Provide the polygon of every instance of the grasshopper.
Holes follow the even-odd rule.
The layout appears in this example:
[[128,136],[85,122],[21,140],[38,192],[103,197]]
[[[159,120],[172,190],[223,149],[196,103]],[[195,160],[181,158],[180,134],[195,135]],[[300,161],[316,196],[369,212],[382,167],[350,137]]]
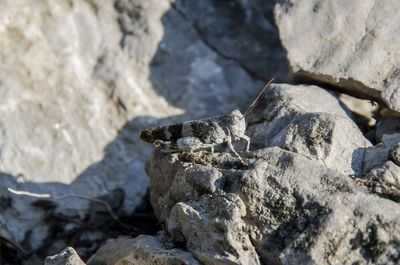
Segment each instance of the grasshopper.
[[154,128],[151,128],[140,131],[139,137],[142,141],[154,144],[165,150],[172,151],[181,151],[193,153],[195,151],[201,150],[209,147],[214,153],[214,146],[227,143],[229,149],[240,161],[244,165],[248,165],[236,151],[232,143],[232,136],[234,140],[243,139],[246,143],[246,147],[245,151],[248,152],[250,145],[250,138],[244,134],[246,129],[246,123],[244,118],[254,106],[261,95],[264,91],[274,79],[273,77],[263,88],[243,115],[239,110],[233,110],[227,115],[219,115],[196,120],[188,121],[181,123],[172,124]]

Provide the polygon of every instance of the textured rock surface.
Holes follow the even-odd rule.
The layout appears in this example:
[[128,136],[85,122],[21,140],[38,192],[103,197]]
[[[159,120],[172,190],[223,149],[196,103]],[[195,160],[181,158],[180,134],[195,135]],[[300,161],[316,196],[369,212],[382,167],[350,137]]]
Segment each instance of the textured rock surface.
[[[258,255],[253,245],[252,245],[248,227],[242,218],[246,216],[246,207],[240,198],[234,194],[228,194],[226,195],[205,195],[193,200],[186,202],[178,202],[172,209],[168,220],[168,231],[174,240],[183,244],[194,254],[196,258],[205,264],[260,264]],[[194,168],[195,173],[192,172],[191,177],[205,177],[208,173],[206,168],[206,173],[201,168]],[[200,186],[200,189],[204,187]]]
[[386,134],[392,135],[390,134],[400,133],[400,117],[384,117],[380,119],[379,119],[376,124],[376,140],[379,144],[382,140],[385,133]]
[[300,80],[304,80],[332,85],[354,94],[383,101],[393,110],[400,111],[400,39],[398,35],[400,28],[398,21],[400,6],[400,2],[393,0],[376,1],[378,0],[339,1],[319,0],[314,1],[306,0],[284,1],[276,7],[275,12],[276,21],[282,42],[287,51],[287,56],[294,73]]
[[[140,231],[135,223],[141,214],[126,216],[139,204],[149,182],[144,170],[144,162],[153,146],[140,143],[137,134],[141,128],[224,113],[234,108],[245,109],[264,82],[271,76],[278,76],[278,81],[288,81],[287,67],[274,24],[272,11],[276,1],[213,1],[154,0],[60,1],[1,1],[0,7],[0,263],[20,264],[22,253],[29,257],[24,264],[43,264],[42,255],[57,253],[71,242],[84,260],[108,237],[116,237],[121,233],[137,235]],[[150,201],[165,231],[157,235],[110,240],[89,260],[88,264],[378,264],[397,264],[400,259],[400,151],[396,118],[378,118],[374,138],[380,145],[372,147],[354,123],[355,118],[336,97],[316,86],[293,86],[281,84],[271,86],[248,118],[249,128],[247,134],[252,137],[251,152],[242,155],[249,165],[245,167],[234,157],[227,153],[166,154],[156,149],[146,166],[151,185]],[[288,51],[288,57],[298,79],[332,85],[362,96],[385,101],[393,109],[399,111],[399,41],[393,33],[399,31],[397,1],[336,2],[299,0],[280,4],[275,10],[282,39]],[[6,188],[55,195],[76,194],[99,198],[108,203],[121,219],[113,219],[103,204],[85,199],[49,200],[11,193]],[[83,263],[72,248],[46,260],[51,264]],[[367,117],[377,111],[367,104]],[[141,222],[158,227],[144,218]],[[237,150],[244,144],[237,141]]]
[[362,164],[364,156],[365,148],[371,146],[370,142],[363,136],[356,124],[352,121],[350,113],[336,97],[328,92],[316,86],[294,86],[283,84],[273,84],[264,94],[258,106],[249,116],[248,121],[249,125],[247,134],[252,138],[251,145],[255,148],[274,146],[278,146],[287,150],[299,153],[322,162],[328,167],[339,171],[345,174],[354,174],[360,176],[362,172]]
[[397,146],[400,141],[400,134],[385,134],[382,139],[382,143],[372,147],[368,148],[365,155],[363,168],[365,175],[372,169],[376,167],[381,166],[387,161],[391,159],[394,155],[394,163],[396,160],[396,154],[395,156]]
[[96,265],[100,264],[105,265],[142,265],[161,264],[166,265],[171,264],[194,265],[200,265],[201,263],[193,257],[193,256],[190,252],[186,252],[181,249],[173,248],[168,245],[168,238],[164,232],[155,237],[149,236],[140,236],[134,239],[130,238],[121,238],[108,240],[105,245],[98,250],[95,255],[90,258],[87,263],[89,265]]
[[[131,139],[135,132],[134,128],[123,125],[132,118],[143,115],[160,116],[181,113],[178,109],[172,107],[151,89],[148,66],[157,49],[158,43],[161,39],[163,27],[160,18],[169,7],[167,3],[146,2],[136,18],[135,47],[140,50],[140,54],[127,52],[119,45],[123,34],[118,23],[119,13],[114,9],[112,0],[92,5],[85,1],[43,1],[39,2],[21,1],[4,1],[0,4],[1,34],[0,107],[0,143],[1,149],[0,170],[5,173],[0,180],[0,186],[40,193],[48,193],[58,196],[69,194],[78,194],[96,197],[107,193],[121,186],[125,193],[124,210],[129,213],[140,202],[148,183],[141,157],[149,152],[140,148],[141,144]],[[30,205],[32,197],[10,195],[6,192],[1,195],[12,200],[10,207],[1,212],[8,230],[17,242],[24,240],[29,242],[27,251],[40,246],[47,235],[44,211]],[[89,208],[86,200],[65,200],[60,202],[59,209],[74,208],[85,214],[81,209]],[[70,216],[66,210],[64,215]]]
[[60,252],[60,253],[53,256],[49,257],[46,258],[44,264],[47,265],[85,265],[85,264],[80,258],[74,249],[70,247],[69,247]]
[[[236,108],[244,109],[265,81],[257,79],[277,75],[287,80],[287,66],[272,19],[273,2],[260,8],[261,1],[248,4],[236,0],[223,5],[217,1],[198,3],[201,13],[195,13],[181,0],[171,6],[170,1],[125,0],[90,1],[74,0],[70,1],[1,1],[0,6],[0,169],[2,173],[0,180],[2,208],[0,222],[1,235],[13,242],[24,243],[24,249],[29,252],[43,245],[51,235],[53,227],[64,227],[63,232],[68,233],[80,226],[76,224],[93,213],[85,210],[94,206],[87,201],[74,199],[34,203],[37,199],[8,193],[7,188],[55,195],[78,194],[93,197],[108,195],[110,201],[116,202],[116,210],[127,213],[131,212],[144,195],[148,182],[144,169],[144,161],[151,151],[152,146],[141,143],[137,136],[140,129],[157,124],[220,113]],[[113,197],[113,192],[120,187],[123,192],[122,201]],[[216,16],[208,17],[210,10]],[[199,19],[198,14],[208,19]],[[226,8],[232,4],[234,8]]]
[[400,166],[400,141],[396,143],[395,143],[391,149],[389,154],[390,158],[394,161],[393,162],[399,166]]
[[151,187],[151,198],[156,212],[166,224],[174,242],[184,245],[194,256],[205,264],[255,264],[259,262],[252,256],[257,253],[261,262],[265,264],[365,264],[369,263],[382,264],[395,264],[399,261],[400,239],[400,206],[395,202],[372,195],[362,189],[350,178],[326,167],[320,163],[305,156],[274,147],[242,154],[250,166],[244,167],[233,157],[226,153],[211,154],[207,152],[196,158],[194,166],[185,154],[174,154],[170,155],[157,151],[153,154],[146,167],[151,183],[159,182],[164,183],[162,191],[157,185]]
[[[256,6],[243,4],[243,1],[235,1],[224,2],[218,1],[177,1],[163,16],[161,20],[164,26],[164,35],[151,64],[151,73],[150,78],[156,91],[165,98],[174,106],[184,108],[190,115],[185,117],[194,118],[222,113],[235,108],[245,109],[264,83],[275,74],[283,80],[287,80],[286,62],[278,38],[276,30],[271,28],[271,23],[263,17],[272,17],[271,11],[272,5],[266,5],[262,1],[262,7],[255,12]],[[249,57],[254,58],[257,54],[257,60],[248,60]],[[255,52],[262,47],[264,52]],[[271,37],[267,41],[264,36]],[[238,20],[238,15],[244,20]],[[228,8],[231,4],[235,8]],[[262,26],[255,26],[258,22]],[[251,66],[255,61],[257,65]],[[260,67],[263,60],[264,66]],[[260,74],[262,79],[257,79]],[[256,35],[259,39],[255,40]]]
[[400,165],[399,161],[400,141],[400,134],[384,134],[383,137],[382,142],[375,146],[368,148],[365,155],[363,166],[364,174],[367,179],[361,180],[364,182],[364,186],[379,196],[390,199],[397,202],[400,202]]
[[174,7],[177,11],[182,13],[187,20],[198,32],[202,40],[225,58],[235,61],[239,63],[252,74],[263,80],[267,80],[274,76],[281,81],[288,81],[288,75],[286,59],[286,55],[280,44],[279,39],[278,32],[275,26],[273,11],[276,0],[235,1],[217,1],[213,0],[197,1],[187,1],[179,0],[174,2]]
[[[386,168],[371,173],[363,180],[363,163],[377,162],[372,153],[377,147],[372,147],[352,120],[349,112],[335,96],[316,86],[294,86],[282,84],[274,84],[265,92],[258,105],[248,117],[249,128],[247,134],[252,137],[251,149],[256,150],[241,154],[249,164],[246,168],[234,157],[227,153],[214,153],[204,152],[191,155],[184,153],[168,154],[157,149],[146,164],[146,171],[150,177],[150,200],[159,219],[166,224],[166,229],[175,244],[182,245],[204,264],[368,264],[396,264],[400,257],[400,231],[398,193],[396,165],[388,157],[396,157],[397,144],[393,136],[384,135],[385,142],[394,142],[386,150],[380,166]],[[367,149],[370,156],[364,156]],[[366,162],[369,158],[374,161]]]

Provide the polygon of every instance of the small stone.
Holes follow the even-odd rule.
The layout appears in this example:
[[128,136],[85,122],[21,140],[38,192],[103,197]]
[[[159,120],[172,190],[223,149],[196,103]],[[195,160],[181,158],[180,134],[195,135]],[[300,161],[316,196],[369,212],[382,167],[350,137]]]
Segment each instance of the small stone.
[[375,146],[367,148],[365,154],[363,164],[363,170],[365,176],[373,169],[377,167],[381,167],[387,161],[392,159],[395,164],[398,160],[398,146],[400,139],[400,133],[396,134],[390,134],[392,135],[384,134],[383,136],[382,143],[380,143]]
[[390,157],[396,165],[400,166],[400,142],[396,142],[398,143],[394,144],[390,151]]
[[76,252],[72,247],[68,247],[63,250],[59,253],[53,256],[46,257],[44,264],[47,265],[87,265],[80,258]]
[[123,237],[115,239],[109,239],[87,262],[88,265],[96,265],[100,264],[115,265],[121,264],[128,265],[134,265],[139,264],[143,265],[164,264],[200,265],[201,263],[193,257],[192,253],[188,252],[176,247],[165,233],[161,232],[156,236],[151,236],[141,235],[135,238]]
[[377,142],[382,142],[383,136],[385,134],[392,135],[390,134],[400,133],[400,117],[381,117],[383,118],[378,118],[376,124],[376,138]]

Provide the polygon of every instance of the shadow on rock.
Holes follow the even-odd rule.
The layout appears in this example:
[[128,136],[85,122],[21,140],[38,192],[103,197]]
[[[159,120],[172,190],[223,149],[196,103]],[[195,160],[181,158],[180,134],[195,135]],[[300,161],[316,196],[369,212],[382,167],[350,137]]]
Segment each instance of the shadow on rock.
[[[15,264],[27,259],[31,264],[41,263],[45,257],[58,252],[68,245],[73,246],[84,260],[88,258],[106,239],[123,235],[136,236],[140,234],[155,234],[160,228],[149,201],[147,189],[148,185],[148,178],[144,170],[144,162],[150,154],[153,147],[140,141],[138,135],[140,130],[157,124],[165,124],[181,117],[174,117],[163,119],[157,119],[149,117],[140,117],[127,122],[121,129],[115,138],[104,150],[104,158],[86,169],[70,185],[59,182],[43,183],[28,181],[21,175],[15,176],[0,171],[0,207],[1,211],[0,228],[0,234],[1,264]],[[22,191],[29,194],[17,194],[10,192],[7,188],[17,191]]]

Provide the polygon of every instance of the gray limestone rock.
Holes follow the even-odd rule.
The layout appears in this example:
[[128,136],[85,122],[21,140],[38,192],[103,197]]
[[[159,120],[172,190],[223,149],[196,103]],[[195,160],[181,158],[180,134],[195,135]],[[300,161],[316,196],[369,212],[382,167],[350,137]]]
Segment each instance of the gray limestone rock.
[[384,134],[391,134],[400,133],[400,117],[395,117],[391,116],[393,117],[383,117],[378,119],[376,123],[376,135],[375,137],[378,143],[382,142]]
[[[8,193],[7,188],[56,196],[75,194],[96,198],[109,195],[111,201],[120,202],[120,196],[112,197],[112,192],[121,187],[123,193],[122,204],[114,208],[121,213],[131,213],[144,196],[149,181],[144,170],[145,160],[151,152],[152,146],[139,142],[138,132],[145,127],[227,112],[235,108],[245,109],[264,81],[258,78],[277,75],[287,80],[286,63],[271,16],[273,4],[259,6],[264,2],[245,3],[237,0],[233,9],[226,9],[231,4],[212,1],[193,4],[202,6],[202,13],[196,13],[182,1],[155,0],[57,1],[44,0],[39,2],[23,1],[18,2],[8,1],[0,3],[1,45],[0,94],[0,186],[3,191],[0,199],[6,201],[0,215],[1,234],[17,245],[23,242],[27,252],[31,252],[47,243],[53,227],[61,220],[71,220],[61,229],[67,234],[79,227],[78,223],[89,218],[95,218],[93,204],[85,200],[42,200]],[[210,9],[218,15],[199,20],[199,16],[207,16]],[[238,13],[244,20],[237,20]],[[221,33],[230,33],[222,38]]]
[[53,256],[47,257],[44,262],[45,265],[85,265],[85,263],[81,260],[79,256],[76,252],[72,247],[68,247],[57,254]]
[[393,146],[390,151],[389,155],[390,157],[396,165],[400,166],[400,141],[393,145]]
[[[335,263],[348,264],[396,264],[400,256],[400,207],[398,203],[372,195],[363,189],[351,178],[327,167],[315,160],[277,147],[272,147],[241,154],[249,164],[246,168],[234,157],[227,153],[211,153],[205,152],[193,158],[182,153],[168,154],[157,149],[148,162],[146,169],[153,183],[158,182],[164,184],[150,186],[152,203],[161,220],[167,223],[167,229],[174,241],[185,246],[196,258],[206,264],[256,264],[260,262],[267,264],[331,264]],[[255,256],[257,252],[259,262]]]
[[382,140],[383,142],[373,147],[367,148],[363,164],[365,179],[359,181],[363,183],[365,187],[380,196],[388,198],[400,203],[400,167],[399,158],[400,134],[384,134]]
[[175,247],[172,242],[170,242],[168,237],[165,233],[161,233],[155,237],[142,235],[133,239],[127,237],[123,237],[115,239],[109,239],[87,262],[88,265],[96,265],[100,264],[105,265],[151,265],[155,264],[164,265],[174,264],[191,265],[200,265],[201,263],[193,257],[191,253]]
[[377,181],[384,185],[389,186],[390,186],[396,189],[400,192],[400,167],[391,161],[386,161],[381,165],[376,167],[370,170],[366,176],[366,177],[375,181]]
[[249,126],[247,132],[251,139],[251,145],[255,148],[278,146],[287,150],[299,153],[316,160],[320,161],[328,167],[339,171],[345,174],[354,174],[358,176],[362,175],[362,162],[364,158],[365,148],[371,146],[370,142],[366,139],[353,121],[350,113],[337,97],[326,91],[316,86],[295,86],[283,84],[273,84],[264,94],[258,105],[248,117]]
[[[151,72],[149,78],[156,92],[161,95],[172,105],[185,110],[189,114],[179,120],[198,118],[213,115],[217,115],[228,111],[237,108],[242,110],[246,108],[266,80],[254,78],[242,62],[223,55],[224,49],[214,49],[224,38],[218,38],[211,41],[206,40],[207,33],[202,34],[181,9],[180,1],[177,1],[161,18],[164,28],[164,35],[150,65]],[[238,23],[232,16],[234,12],[224,9],[224,5],[216,1],[206,7],[213,10],[219,14],[218,18],[223,21],[227,20],[233,23]],[[213,23],[212,28],[222,32],[227,32],[231,30],[230,26],[223,23]],[[250,48],[242,51],[244,58],[248,56],[252,49]],[[266,75],[272,76],[275,69],[270,71],[265,71]],[[202,2],[192,2],[188,5],[206,4]],[[250,42],[237,36],[241,43]],[[215,18],[206,17],[209,22]],[[187,11],[194,14],[193,9]],[[203,11],[195,9],[200,13]]]
[[338,87],[348,93],[384,102],[393,110],[400,112],[400,39],[398,35],[400,28],[398,21],[400,2],[393,0],[366,0],[349,1],[345,0],[334,1],[324,0],[298,0],[296,1],[283,1],[275,7],[275,17],[282,43],[286,50],[288,59],[295,76],[300,80]]
[[383,165],[387,161],[394,157],[393,162],[396,162],[396,152],[398,144],[400,141],[400,133],[395,134],[390,134],[392,135],[387,134],[383,135],[382,143],[372,147],[367,148],[364,159],[363,164],[363,169],[365,175],[372,169]]
[[[171,106],[151,88],[151,82],[144,77],[149,75],[149,64],[157,50],[158,43],[162,37],[163,28],[160,18],[169,7],[169,3],[156,1],[136,1],[142,7],[131,23],[135,24],[134,44],[138,53],[134,56],[121,48],[120,41],[123,36],[118,21],[121,16],[114,7],[114,1],[85,1],[75,0],[70,2],[56,1],[41,1],[1,2],[0,7],[0,23],[2,27],[0,33],[2,66],[0,70],[0,187],[55,196],[75,194],[96,198],[110,193],[117,188],[122,187],[124,194],[123,204],[119,208],[121,212],[130,213],[140,203],[148,185],[148,178],[144,171],[144,157],[150,153],[150,148],[143,147],[136,135],[143,123],[134,118],[145,115],[159,117],[178,114],[183,111]],[[90,204],[87,200],[70,199],[53,202],[50,208],[35,206],[34,202],[39,199],[12,194],[6,190],[1,196],[12,202],[0,212],[1,218],[6,224],[6,229],[15,241],[26,246],[28,253],[45,244],[58,217],[72,218],[70,223],[60,230],[68,231],[89,214]],[[55,207],[58,213],[52,216]]]
[[179,0],[174,2],[173,6],[193,27],[198,33],[201,39],[209,46],[220,54],[225,58],[239,63],[245,69],[262,80],[267,80],[274,76],[281,81],[288,81],[289,77],[288,75],[286,54],[280,44],[278,31],[275,25],[273,11],[277,0],[262,0],[244,1],[240,0],[226,1],[205,0],[201,1],[187,1]]
[[[185,245],[194,255],[200,261],[205,264],[260,264],[259,258],[255,248],[252,244],[250,235],[248,234],[249,228],[242,218],[246,216],[246,207],[240,197],[234,194],[217,195],[209,192],[207,195],[200,196],[193,200],[178,203],[172,208],[168,220],[167,229],[173,240]],[[203,171],[195,177],[205,176]],[[196,184],[192,185],[196,188]]]

